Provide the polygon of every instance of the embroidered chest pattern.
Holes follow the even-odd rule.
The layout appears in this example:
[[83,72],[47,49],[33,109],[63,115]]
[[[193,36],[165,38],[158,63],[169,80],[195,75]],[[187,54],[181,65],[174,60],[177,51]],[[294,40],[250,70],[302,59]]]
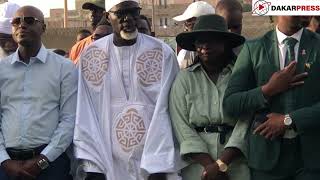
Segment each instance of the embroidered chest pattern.
[[108,69],[109,56],[108,58],[106,54],[106,53],[94,45],[93,47],[88,48],[84,55],[82,56],[81,63],[81,70],[85,79],[92,84],[92,85],[97,86],[101,85],[103,81],[103,78]]
[[156,48],[145,52],[138,57],[136,63],[136,70],[138,75],[138,79],[141,85],[147,87],[161,80],[162,68],[162,64],[163,54],[162,49],[158,48]]
[[141,143],[146,132],[146,130],[144,122],[142,118],[138,113],[139,112],[135,109],[131,108],[121,116],[120,117],[117,121],[117,123],[115,127],[115,131],[117,140],[124,152],[130,152],[133,148]]

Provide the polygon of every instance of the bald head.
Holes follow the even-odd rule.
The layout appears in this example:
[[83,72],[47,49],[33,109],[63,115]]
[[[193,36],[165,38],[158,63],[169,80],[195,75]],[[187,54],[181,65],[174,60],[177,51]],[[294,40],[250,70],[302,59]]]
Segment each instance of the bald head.
[[44,22],[44,16],[41,10],[35,7],[31,6],[24,6],[17,10],[17,11],[15,15],[15,17],[23,17],[21,16],[28,17],[34,17],[43,22]]
[[241,34],[242,28],[242,17],[243,19],[242,13],[243,11],[242,6],[239,1],[235,0],[220,0],[216,7],[216,14],[217,14],[225,18],[226,22],[227,22],[229,31],[234,33]]
[[112,25],[106,24],[99,24],[96,28],[94,32],[93,31],[92,39],[95,41],[99,39],[112,33],[113,31],[112,27],[110,26]]

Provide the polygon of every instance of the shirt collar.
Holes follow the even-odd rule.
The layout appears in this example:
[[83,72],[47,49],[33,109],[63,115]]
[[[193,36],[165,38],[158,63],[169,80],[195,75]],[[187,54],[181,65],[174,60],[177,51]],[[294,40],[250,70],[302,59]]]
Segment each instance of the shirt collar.
[[[48,53],[45,47],[43,46],[45,45],[42,45],[38,53],[35,57],[31,57],[31,59],[39,60],[40,62],[45,63],[46,63],[47,58],[46,60],[46,58]],[[15,64],[14,63],[19,61],[21,62],[19,55],[18,48],[15,53],[13,55],[11,62],[11,64]]]
[[187,68],[188,70],[188,71],[192,72],[196,70],[197,68],[201,67],[201,64],[199,62]]
[[[233,64],[228,64],[222,71],[220,74],[224,75],[229,73],[231,70],[232,72]],[[199,61],[198,63],[197,63],[194,65],[188,68],[187,67],[188,71],[192,72],[196,70],[197,69],[201,69],[201,65]]]
[[294,34],[290,36],[288,36],[281,32],[278,28],[278,26],[276,27],[276,31],[278,42],[278,43],[282,45],[285,43],[283,42],[287,37],[291,37],[297,40],[298,40],[299,43],[302,35],[303,29],[304,28],[302,28]]

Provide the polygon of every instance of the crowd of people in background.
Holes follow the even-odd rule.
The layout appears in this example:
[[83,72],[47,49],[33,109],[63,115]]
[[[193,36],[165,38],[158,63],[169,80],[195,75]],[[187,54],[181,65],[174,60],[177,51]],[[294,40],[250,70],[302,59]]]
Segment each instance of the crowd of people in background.
[[197,1],[189,5],[182,14],[172,19],[184,24],[184,31],[176,35],[177,52],[154,35],[148,18],[140,13],[141,7],[138,0],[88,0],[81,8],[91,12],[91,30],[82,29],[75,36],[75,44],[68,51],[58,48],[50,50],[44,46],[41,38],[47,29],[42,11],[32,6],[22,6],[8,2],[0,5],[0,180],[194,180],[320,180],[320,144],[316,141],[320,134],[320,95],[319,75],[320,61],[320,18],[316,16],[280,16],[276,18],[276,26],[264,35],[253,40],[242,37],[243,13],[241,3],[236,0],[220,0],[215,7],[204,1]]

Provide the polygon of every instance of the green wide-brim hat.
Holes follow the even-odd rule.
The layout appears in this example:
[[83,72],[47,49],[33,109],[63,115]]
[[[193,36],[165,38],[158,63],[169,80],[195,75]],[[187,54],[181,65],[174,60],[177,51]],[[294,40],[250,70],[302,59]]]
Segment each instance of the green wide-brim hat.
[[105,9],[105,0],[89,0],[82,5],[82,9],[89,10],[93,10],[97,8],[104,9]]
[[209,40],[213,40],[217,39],[225,41],[229,46],[229,47],[233,48],[237,47],[241,45],[245,42],[245,38],[242,36],[235,33],[233,33],[229,32],[227,26],[226,22],[224,18],[218,15],[212,14],[208,15],[205,15],[198,17],[193,29],[191,32],[184,32],[179,34],[176,38],[177,44],[183,49],[191,51],[196,51],[195,44],[194,46],[195,42],[198,38],[204,38]]

